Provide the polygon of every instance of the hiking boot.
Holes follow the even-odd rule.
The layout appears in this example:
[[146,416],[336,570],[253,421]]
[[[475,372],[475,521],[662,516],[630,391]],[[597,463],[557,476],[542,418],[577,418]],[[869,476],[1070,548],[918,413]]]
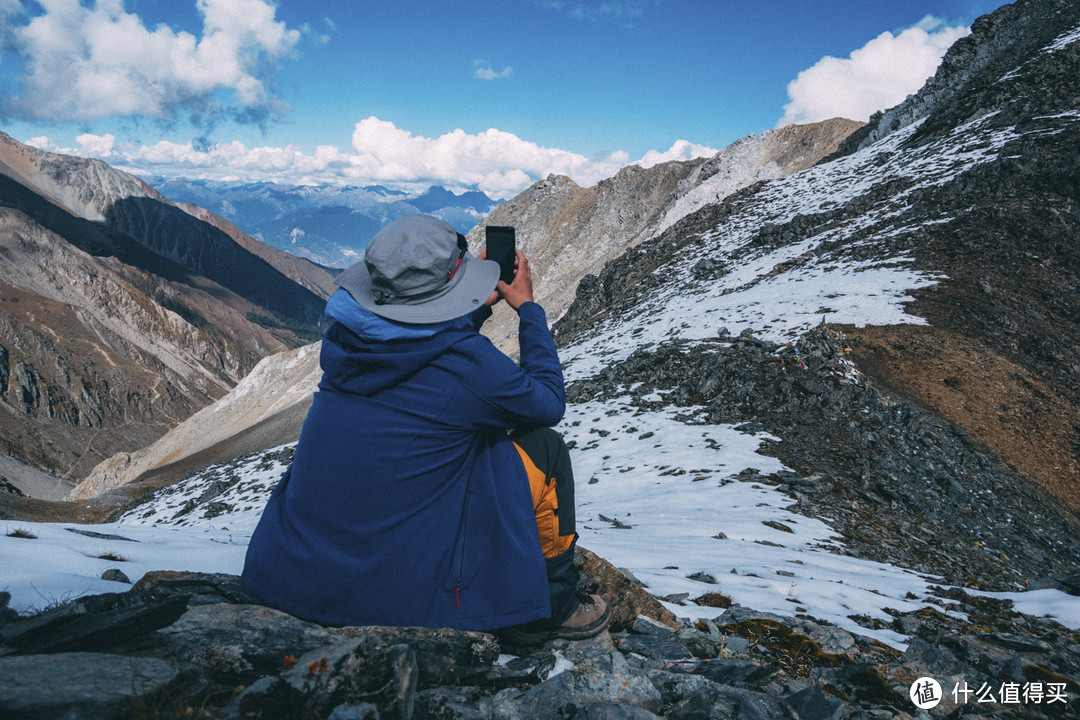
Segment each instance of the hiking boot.
[[590,595],[578,592],[578,607],[562,624],[553,628],[550,620],[532,622],[521,625],[503,628],[494,632],[506,648],[514,649],[526,649],[539,646],[548,641],[557,638],[573,640],[583,640],[594,636],[606,629],[610,621],[610,607],[604,598],[596,594]]
[[610,621],[610,608],[606,600],[598,594],[587,595],[582,592],[579,596],[579,604],[576,610],[557,628],[552,632],[552,637],[574,640],[580,640],[592,637],[606,629]]

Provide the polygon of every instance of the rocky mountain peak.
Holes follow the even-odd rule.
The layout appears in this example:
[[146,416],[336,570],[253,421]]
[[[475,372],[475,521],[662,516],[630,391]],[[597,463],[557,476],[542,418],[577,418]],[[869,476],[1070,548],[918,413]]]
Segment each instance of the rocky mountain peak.
[[[519,244],[530,259],[537,298],[554,320],[570,305],[578,282],[587,275],[597,273],[607,261],[663,230],[707,203],[714,202],[759,180],[777,178],[812,166],[837,149],[840,142],[862,124],[841,118],[813,124],[783,128],[739,140],[710,158],[662,163],[646,169],[633,164],[590,188],[582,188],[567,177],[551,175],[498,207],[467,236],[473,249],[482,248],[485,225],[515,225]],[[513,313],[501,308],[485,330],[499,346],[512,349],[516,335]]]
[[[898,105],[872,117],[866,128],[850,137],[840,150],[841,154],[867,147],[885,136],[924,118],[931,118],[926,124],[927,129],[935,127],[933,116],[939,111],[967,98],[979,97],[992,90],[995,83],[1023,64],[1036,58],[1058,39],[1065,40],[1076,30],[1077,5],[1070,0],[1022,0],[1001,7],[992,13],[980,17],[972,24],[971,34],[955,42],[946,53],[934,76],[930,78],[921,90]],[[975,120],[979,115],[995,109],[984,98],[964,120]],[[1046,92],[1075,92],[1066,81],[1058,86],[1045,88]]]
[[108,211],[119,200],[132,197],[143,197],[167,204],[172,204],[143,181],[129,174],[116,170],[103,161],[55,154],[19,143],[0,131],[0,164],[5,174],[87,221],[104,222]]

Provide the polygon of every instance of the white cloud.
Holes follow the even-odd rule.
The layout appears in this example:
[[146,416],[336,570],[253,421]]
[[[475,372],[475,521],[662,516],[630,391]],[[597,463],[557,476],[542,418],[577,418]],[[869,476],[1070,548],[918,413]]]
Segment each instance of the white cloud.
[[[420,189],[435,184],[458,190],[479,189],[496,198],[509,198],[551,174],[565,175],[586,188],[612,176],[631,162],[628,153],[619,151],[591,158],[565,150],[543,147],[496,128],[473,134],[458,129],[435,138],[418,136],[374,116],[356,123],[349,151],[322,144],[309,153],[293,145],[249,147],[238,140],[203,147],[192,142],[178,143],[166,140],[139,146],[119,144],[113,135],[81,134],[76,139],[77,149],[58,147],[47,137],[34,138],[28,144],[53,152],[105,159],[115,167],[143,176],[181,176],[199,179],[271,181],[302,184],[315,183],[382,184]],[[667,152],[650,151],[634,164],[650,167],[661,162],[713,156],[717,150],[678,139]]]
[[580,184],[590,185],[617,172],[629,159],[626,153],[618,152],[599,159],[592,159],[564,150],[542,147],[495,128],[471,136],[459,129],[436,138],[417,137],[391,123],[370,117],[356,124],[353,136],[352,172],[386,182],[434,182],[476,187],[499,196],[518,192],[528,185],[553,173],[567,175]]
[[703,157],[711,157],[719,152],[717,149],[692,143],[681,139],[675,141],[669,150],[662,152],[651,150],[646,153],[642,159],[634,163],[644,168],[649,168],[661,163],[673,161],[685,161]]
[[[29,144],[53,152],[105,159],[116,167],[142,176],[173,175],[204,179],[268,181],[295,183],[319,183],[382,184],[419,188],[437,184],[458,190],[480,189],[495,197],[510,197],[551,174],[566,175],[586,187],[615,174],[631,160],[626,152],[618,151],[592,158],[565,150],[543,147],[494,128],[473,135],[458,129],[435,138],[417,136],[386,121],[370,117],[355,124],[351,149],[345,152],[325,144],[308,153],[292,145],[281,147],[249,147],[238,141],[201,146],[191,142],[179,143],[163,140],[150,145],[124,146],[111,135],[84,134],[77,137],[78,148],[59,147],[47,137],[36,137]],[[666,153],[649,152],[646,159],[684,159],[703,147],[679,141]]]
[[510,76],[514,72],[509,65],[500,71],[495,71],[490,64],[482,60],[476,60],[474,63],[474,76],[479,79],[490,80],[505,78]]
[[26,140],[24,144],[42,150],[53,152],[62,152],[54,144],[48,136],[37,136]]
[[80,135],[75,138],[80,147],[80,155],[87,155],[103,159],[112,158],[115,141],[115,136],[107,133],[102,136],[86,133]]
[[934,73],[947,49],[958,39],[968,34],[968,27],[946,27],[944,22],[927,15],[919,24],[896,35],[884,32],[844,59],[826,56],[813,66],[801,72],[788,86],[789,103],[784,106],[784,114],[777,126],[814,122],[838,116],[856,120],[866,120],[874,112],[892,107],[904,100],[907,95],[917,92]]
[[260,121],[286,107],[272,92],[269,74],[275,63],[292,55],[302,33],[275,19],[276,7],[265,0],[198,0],[197,8],[204,20],[201,38],[162,24],[148,29],[137,15],[124,11],[122,0],[98,0],[86,6],[78,0],[41,0],[44,13],[28,19],[25,24],[10,28],[0,41],[22,57],[25,70],[18,94],[10,99],[9,109],[22,118],[67,121],[86,121],[104,117],[143,115],[171,120],[181,113],[205,124],[228,114],[241,121]]

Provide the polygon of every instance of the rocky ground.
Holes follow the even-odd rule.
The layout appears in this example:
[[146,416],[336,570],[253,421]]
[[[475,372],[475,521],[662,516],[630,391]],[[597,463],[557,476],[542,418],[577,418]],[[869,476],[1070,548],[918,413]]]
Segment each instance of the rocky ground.
[[955,592],[941,606],[894,617],[893,627],[913,637],[904,653],[807,617],[786,618],[758,613],[714,597],[716,618],[685,627],[634,582],[584,549],[578,551],[583,588],[603,593],[616,607],[610,630],[588,641],[555,640],[530,648],[502,646],[498,636],[484,633],[408,628],[335,628],[308,623],[259,604],[242,590],[236,576],[175,573],[150,573],[126,593],[85,597],[23,618],[3,610],[7,598],[0,597],[0,713],[11,720],[65,718],[288,718],[470,720],[566,718],[608,720],[737,718],[751,720],[923,717],[912,700],[911,687],[927,676],[940,682],[930,717],[1074,717],[1080,684],[1080,635],[1050,621],[1017,615],[1004,603]]
[[[717,607],[712,621],[681,622],[625,574],[582,550],[583,587],[603,593],[617,610],[610,632],[587,642],[552,641],[539,648],[502,647],[498,636],[442,630],[330,628],[307,623],[261,605],[242,592],[236,577],[161,573],[142,578],[128,593],[84,598],[25,617],[0,612],[0,714],[14,718],[388,718],[479,719],[514,718],[910,718],[920,716],[908,692],[920,677],[938,680],[942,702],[928,712],[931,717],[1069,717],[1080,696],[1080,634],[1050,620],[1021,615],[1004,602],[941,587],[938,606],[895,616],[890,627],[912,639],[904,652],[804,615],[781,618],[731,604],[723,595],[667,599]],[[753,479],[783,486],[802,513],[827,519],[845,537],[844,552],[942,577],[942,584],[994,590],[1051,587],[1080,595],[1078,518],[959,429],[867,380],[853,362],[843,334],[823,324],[791,344],[778,345],[746,332],[692,345],[672,344],[641,352],[567,388],[572,402],[627,395],[645,411],[659,397],[687,408],[687,422],[734,423],[746,432],[783,437],[764,446],[792,471]],[[883,621],[862,617],[863,626],[880,630]]]

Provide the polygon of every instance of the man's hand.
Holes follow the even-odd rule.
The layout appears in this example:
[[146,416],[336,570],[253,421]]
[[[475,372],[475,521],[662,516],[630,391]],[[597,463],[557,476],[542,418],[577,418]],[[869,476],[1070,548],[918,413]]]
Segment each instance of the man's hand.
[[533,286],[528,262],[524,254],[520,249],[516,249],[515,273],[512,282],[508,284],[501,280],[497,283],[496,291],[516,312],[523,303],[533,301]]
[[[497,290],[494,290],[484,304],[489,307],[493,307],[501,298]],[[486,248],[482,248],[476,257],[479,260],[486,260]]]

